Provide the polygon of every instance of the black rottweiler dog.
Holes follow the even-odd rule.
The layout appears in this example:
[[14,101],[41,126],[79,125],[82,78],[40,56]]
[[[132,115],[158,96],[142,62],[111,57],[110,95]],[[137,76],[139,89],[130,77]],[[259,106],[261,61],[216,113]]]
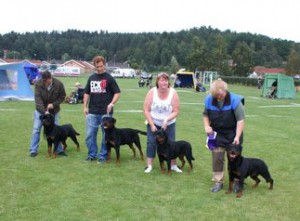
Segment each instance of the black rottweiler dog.
[[164,173],[164,161],[168,162],[167,163],[168,173],[169,175],[171,171],[171,160],[174,159],[179,158],[182,164],[180,168],[181,169],[183,169],[185,162],[184,158],[185,156],[190,166],[188,172],[190,172],[193,168],[192,160],[195,160],[192,154],[192,148],[190,143],[186,141],[182,140],[178,141],[172,141],[168,140],[167,132],[162,129],[160,129],[155,132],[155,136],[157,145],[157,153],[159,160],[162,173]]
[[[48,145],[48,155],[49,157],[53,154],[54,159],[56,157],[58,144],[61,142],[63,146],[64,151],[65,151],[67,147],[66,140],[69,136],[71,138],[76,145],[78,151],[80,150],[80,146],[76,136],[81,134],[77,133],[71,124],[60,125],[62,126],[60,126],[55,124],[55,119],[54,115],[50,114],[44,114],[40,116],[40,119],[44,128],[44,136],[46,137]],[[54,148],[52,152],[52,149],[52,144],[54,144]]]
[[140,141],[139,134],[146,135],[147,133],[143,131],[135,129],[129,128],[116,128],[115,123],[116,125],[116,119],[110,116],[106,116],[102,118],[103,127],[105,131],[105,140],[108,153],[108,159],[110,162],[111,156],[111,148],[114,147],[116,152],[116,158],[117,156],[116,163],[120,165],[120,146],[123,145],[128,145],[131,149],[133,152],[135,158],[136,156],[136,152],[134,147],[133,144],[135,144],[138,149],[140,153],[141,159],[144,160],[144,157]]
[[239,145],[231,144],[227,150],[228,163],[229,181],[229,187],[227,193],[231,193],[233,189],[233,184],[235,180],[237,186],[236,190],[237,194],[236,197],[239,198],[242,196],[243,192],[244,180],[249,176],[256,182],[252,187],[257,187],[260,182],[258,175],[261,175],[265,179],[267,183],[270,183],[269,189],[272,190],[273,188],[273,179],[272,179],[267,166],[263,160],[254,158],[244,158],[241,154],[241,146]]

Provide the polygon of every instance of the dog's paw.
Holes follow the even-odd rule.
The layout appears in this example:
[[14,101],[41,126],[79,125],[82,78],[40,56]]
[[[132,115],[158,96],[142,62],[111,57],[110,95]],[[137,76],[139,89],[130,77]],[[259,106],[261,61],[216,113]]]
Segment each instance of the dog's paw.
[[236,194],[236,198],[241,198],[243,194],[242,192],[239,192]]
[[232,192],[232,190],[229,190],[224,193],[228,194],[231,194]]

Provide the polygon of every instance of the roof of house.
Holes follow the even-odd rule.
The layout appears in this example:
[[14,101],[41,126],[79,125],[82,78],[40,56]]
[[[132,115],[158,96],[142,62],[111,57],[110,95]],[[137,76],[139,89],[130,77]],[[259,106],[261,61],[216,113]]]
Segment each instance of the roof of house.
[[85,61],[79,61],[72,59],[70,60],[69,60],[64,63],[63,62],[63,66],[67,66],[71,64],[71,65],[75,64],[75,65],[80,67],[82,68],[86,68],[91,69],[95,67],[90,63]]
[[282,68],[268,68],[261,66],[256,66],[258,67],[254,67],[254,71],[258,74],[267,74],[265,73],[272,74],[276,74],[281,73],[285,74],[286,72],[286,70]]

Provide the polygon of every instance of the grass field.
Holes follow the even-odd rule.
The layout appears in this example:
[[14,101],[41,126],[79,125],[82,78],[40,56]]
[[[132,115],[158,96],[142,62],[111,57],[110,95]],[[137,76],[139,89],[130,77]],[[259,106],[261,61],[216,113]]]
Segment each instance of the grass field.
[[[195,159],[193,173],[187,174],[187,166],[182,174],[173,173],[169,176],[160,174],[158,159],[154,163],[154,170],[149,174],[144,173],[145,162],[141,161],[139,157],[133,160],[131,150],[125,146],[121,148],[121,167],[115,165],[115,153],[112,152],[113,163],[101,165],[94,162],[88,163],[84,161],[87,151],[85,144],[85,122],[82,105],[74,105],[62,104],[60,124],[71,122],[80,133],[79,140],[82,150],[77,153],[71,140],[67,140],[69,157],[47,158],[46,141],[41,138],[39,155],[35,158],[29,157],[29,146],[33,121],[34,102],[0,102],[0,165],[0,221],[38,221],[133,220],[234,220],[291,221],[298,220],[300,215],[299,207],[300,203],[299,140],[300,119],[299,118],[300,98],[298,93],[296,99],[272,100],[260,97],[261,91],[253,87],[229,85],[230,91],[241,94],[245,97],[246,117],[244,135],[244,156],[262,158],[268,165],[272,176],[275,181],[273,191],[268,191],[268,186],[263,179],[259,187],[255,189],[251,188],[252,180],[247,178],[244,195],[241,199],[236,199],[234,194],[228,195],[224,193],[228,186],[227,174],[224,189],[218,193],[211,193],[211,154],[205,147],[205,136],[202,121],[203,101],[206,93],[196,93],[187,88],[178,90],[181,102],[181,110],[177,120],[177,139],[183,139],[191,142]],[[117,79],[122,91],[120,100],[115,106],[115,116],[117,120],[117,127],[130,127],[145,130],[144,117],[142,111],[143,102],[147,89],[137,87],[137,79]],[[61,78],[69,94],[76,80],[85,85],[86,79]],[[144,153],[146,148],[146,137],[140,135]]]

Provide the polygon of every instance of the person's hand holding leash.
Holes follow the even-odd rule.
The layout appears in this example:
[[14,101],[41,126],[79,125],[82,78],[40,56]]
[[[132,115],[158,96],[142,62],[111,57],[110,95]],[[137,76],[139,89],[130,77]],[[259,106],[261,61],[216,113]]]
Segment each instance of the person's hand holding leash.
[[110,114],[112,112],[114,104],[112,103],[110,103],[107,107],[107,114]]
[[168,125],[168,119],[166,118],[163,120],[162,127],[165,131],[166,130]]

